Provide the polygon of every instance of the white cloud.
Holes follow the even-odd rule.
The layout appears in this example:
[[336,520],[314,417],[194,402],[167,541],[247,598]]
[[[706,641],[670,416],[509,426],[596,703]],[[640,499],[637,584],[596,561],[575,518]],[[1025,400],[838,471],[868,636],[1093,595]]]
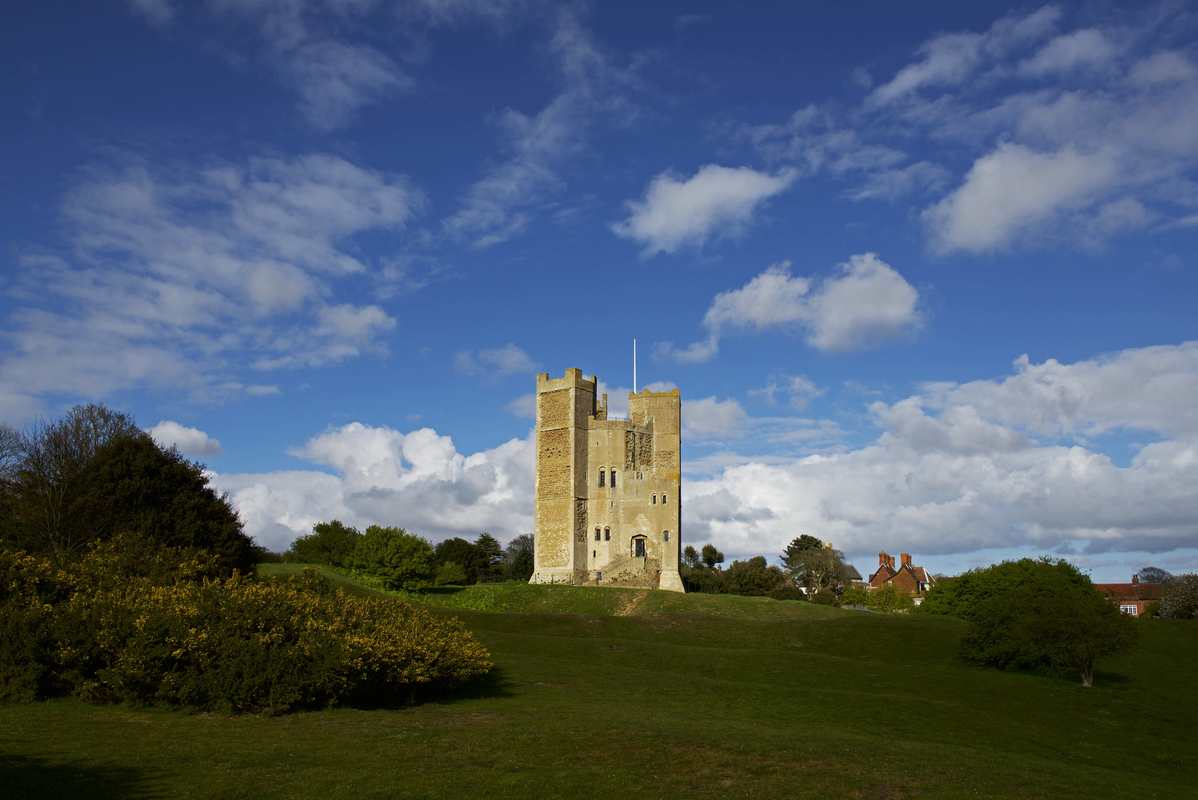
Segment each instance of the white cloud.
[[222,452],[220,442],[198,428],[185,426],[172,420],[164,420],[147,430],[151,437],[162,446],[167,448],[174,447],[184,454],[196,456],[216,455]]
[[[1017,374],[997,380],[931,385],[917,395],[892,404],[876,403],[870,407],[883,432],[875,442],[862,448],[795,459],[729,458],[708,477],[686,481],[683,536],[689,542],[712,540],[732,555],[776,552],[798,530],[808,530],[857,556],[897,547],[925,554],[966,552],[983,548],[1017,547],[1052,551],[1069,542],[1086,552],[1160,550],[1198,546],[1198,500],[1191,489],[1198,476],[1198,417],[1188,401],[1198,389],[1198,342],[1180,345],[1138,349],[1073,364],[1017,362]],[[1113,431],[1137,431],[1169,437],[1143,447],[1123,466],[1074,436],[1102,434]]]
[[316,41],[306,43],[287,52],[281,59],[280,69],[289,81],[294,83],[300,96],[300,111],[311,126],[323,130],[330,130],[344,126],[355,117],[362,108],[375,104],[394,91],[410,87],[412,82],[389,57],[369,46],[332,41]]
[[750,397],[760,398],[771,405],[777,405],[779,393],[787,395],[787,401],[790,406],[800,410],[806,408],[811,400],[824,394],[824,390],[804,375],[792,375],[771,378],[767,385],[757,389],[753,389],[748,392]]
[[750,222],[754,213],[763,202],[787,189],[798,176],[794,170],[783,170],[775,174],[760,172],[747,167],[731,168],[711,164],[700,168],[691,178],[681,180],[664,172],[652,180],[642,200],[628,201],[629,217],[611,227],[617,235],[635,240],[645,245],[644,254],[650,256],[660,252],[671,253],[683,246],[700,245],[713,235],[736,234]]
[[918,292],[895,270],[871,252],[852,256],[838,268],[837,274],[817,282],[808,278],[793,276],[789,261],[775,264],[740,288],[717,294],[704,317],[703,324],[709,335],[704,339],[682,349],[668,342],[657,345],[656,356],[686,363],[708,361],[717,353],[720,339],[730,329],[747,328],[759,331],[775,329],[803,330],[810,346],[827,351],[846,351],[866,348],[917,329],[922,323]]
[[1139,86],[1152,86],[1162,84],[1183,83],[1195,80],[1198,76],[1198,69],[1185,54],[1177,51],[1161,51],[1139,61],[1133,67],[1128,76],[1128,83]]
[[1086,206],[1116,183],[1119,168],[1116,160],[1110,153],[1082,153],[1069,146],[1055,152],[1039,152],[1017,144],[1006,143],[976,161],[960,187],[923,213],[935,248],[943,253],[958,250],[985,252],[1006,246],[1020,235],[1048,223],[1059,214]]
[[128,0],[130,6],[134,12],[139,14],[156,27],[166,25],[173,21],[176,11],[172,0]]
[[705,441],[738,438],[748,421],[748,415],[738,402],[732,398],[721,400],[715,397],[708,397],[697,400],[684,400],[682,404],[682,435],[685,440],[694,440]]
[[1099,29],[1087,28],[1056,37],[1031,57],[1020,64],[1018,69],[1023,74],[1035,77],[1087,68],[1108,66],[1117,52],[1115,44]]
[[384,237],[402,229],[423,200],[402,178],[362,168],[334,156],[312,155],[294,159],[254,158],[241,165],[221,163],[193,168],[153,167],[141,162],[91,170],[67,195],[62,207],[71,260],[48,252],[24,255],[14,280],[20,296],[0,340],[0,381],[35,397],[57,393],[93,398],[131,387],[170,387],[203,400],[241,392],[260,395],[272,385],[238,379],[241,363],[270,368],[330,363],[384,348],[383,335],[396,324],[382,308],[336,301],[340,279],[370,272],[375,267],[358,254],[354,239],[367,231]]
[[455,535],[474,537],[486,530],[503,539],[531,531],[533,480],[531,439],[514,439],[494,448],[469,455],[458,453],[451,439],[427,428],[405,433],[394,429],[353,423],[317,435],[292,453],[332,469],[333,473],[299,470],[257,474],[214,474],[213,485],[229,494],[250,535],[270,549],[284,550],[296,537],[310,531],[315,522],[335,518],[360,527],[375,524],[399,525],[435,541]]
[[536,364],[529,354],[512,342],[497,348],[483,349],[475,351],[462,351],[456,354],[454,362],[456,369],[463,374],[499,377],[522,373],[530,375],[536,369]]
[[536,409],[536,398],[534,393],[526,393],[515,398],[504,407],[509,413],[515,416],[527,419],[535,419]]
[[875,88],[866,101],[869,105],[880,106],[895,102],[925,88],[960,84],[975,73],[982,65],[1017,48],[1041,39],[1053,30],[1060,16],[1060,11],[1054,6],[1045,6],[1025,16],[1010,15],[997,21],[984,33],[957,32],[939,35],[929,40],[918,49],[920,59],[904,67],[889,81]]

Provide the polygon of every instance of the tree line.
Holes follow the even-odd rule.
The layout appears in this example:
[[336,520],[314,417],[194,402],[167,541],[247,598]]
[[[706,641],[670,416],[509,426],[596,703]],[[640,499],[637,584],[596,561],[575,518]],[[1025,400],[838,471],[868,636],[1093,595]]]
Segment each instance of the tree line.
[[398,527],[372,525],[362,531],[336,520],[314,524],[312,533],[297,538],[283,556],[286,561],[327,565],[378,578],[387,588],[415,591],[433,586],[466,585],[503,580],[529,580],[533,571],[533,537],[527,534],[516,537],[504,549],[490,533],[483,532],[474,541],[453,537],[432,545],[427,539]]
[[780,556],[781,566],[771,566],[763,555],[735,561],[724,569],[725,555],[709,542],[699,550],[690,545],[684,547],[680,571],[687,591],[773,597],[777,599],[809,600],[826,604],[838,604],[843,593],[860,575],[856,569],[846,562],[841,551],[832,548],[815,536],[803,534],[791,541]]

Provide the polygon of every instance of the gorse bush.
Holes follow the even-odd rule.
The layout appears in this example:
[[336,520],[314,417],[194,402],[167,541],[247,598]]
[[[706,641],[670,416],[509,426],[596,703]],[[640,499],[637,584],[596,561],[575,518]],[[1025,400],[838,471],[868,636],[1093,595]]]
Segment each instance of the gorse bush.
[[209,577],[216,566],[213,557],[186,550],[160,552],[140,574],[123,573],[120,539],[94,547],[85,557],[61,570],[43,559],[14,551],[0,551],[0,696],[17,700],[71,693],[93,702],[147,702],[233,712],[271,712],[343,704],[388,705],[410,701],[424,692],[449,688],[488,673],[492,666],[488,653],[458,621],[431,616],[427,611],[395,599],[349,597],[314,574],[262,582],[237,575],[227,579]]

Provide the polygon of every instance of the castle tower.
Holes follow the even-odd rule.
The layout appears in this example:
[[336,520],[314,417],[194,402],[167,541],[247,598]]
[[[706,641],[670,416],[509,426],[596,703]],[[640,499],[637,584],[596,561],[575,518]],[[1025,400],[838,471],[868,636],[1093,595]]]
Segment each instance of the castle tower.
[[559,379],[544,373],[537,375],[534,574],[530,582],[626,586],[684,591],[678,568],[681,550],[680,443],[680,395],[679,391],[629,393],[629,419],[608,419],[606,396],[597,397],[597,378],[585,379],[580,370],[571,368]]

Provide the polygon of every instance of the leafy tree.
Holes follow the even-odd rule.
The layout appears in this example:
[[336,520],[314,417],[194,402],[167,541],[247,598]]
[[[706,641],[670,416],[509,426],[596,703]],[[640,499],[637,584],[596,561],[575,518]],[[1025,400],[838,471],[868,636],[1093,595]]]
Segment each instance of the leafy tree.
[[431,582],[434,574],[433,548],[426,540],[397,527],[385,527],[374,525],[368,528],[356,544],[351,565],[363,572],[381,577],[389,588],[412,590],[423,588]]
[[465,569],[459,564],[455,562],[445,562],[438,565],[434,581],[437,586],[449,585],[450,584],[461,585],[466,583],[467,577]]
[[447,563],[453,563],[462,568],[466,576],[462,582],[469,584],[477,583],[478,577],[479,554],[475,545],[467,540],[459,537],[453,537],[439,542],[434,549],[434,562],[437,566]]
[[1016,561],[1008,561],[988,567],[972,570],[954,578],[941,578],[926,596],[920,607],[921,612],[949,615],[971,620],[980,605],[997,596],[1005,596],[1017,591],[1025,582],[1034,580],[1044,564],[1048,564],[1060,570],[1063,579],[1088,588],[1092,588],[1090,580],[1065,561],[1052,562],[1046,560],[1023,559]]
[[866,606],[873,610],[885,613],[896,613],[910,609],[914,605],[911,597],[897,589],[893,584],[888,582],[879,589],[868,591],[866,598]]
[[503,567],[503,550],[498,541],[489,532],[482,532],[474,543],[477,556],[476,571],[477,581],[495,580],[501,576]]
[[716,549],[714,545],[708,543],[703,546],[701,553],[701,561],[710,569],[715,569],[717,565],[723,563],[725,557],[723,553]]
[[688,545],[683,549],[682,562],[682,567],[690,569],[698,569],[704,566],[703,562],[698,552],[692,545]]
[[825,545],[819,538],[805,534],[792,540],[780,557],[786,573],[795,585],[804,587],[810,595],[825,590],[837,591],[851,579],[861,577],[854,568],[844,562],[843,553]]
[[[1003,669],[1048,669],[1079,674],[1084,687],[1093,686],[1095,662],[1104,656],[1124,651],[1134,644],[1136,632],[1134,622],[1094,589],[1088,578],[1067,562],[1025,559],[1018,562],[1008,562],[975,573],[982,577],[997,576],[997,581],[973,581],[988,590],[977,594],[963,612],[972,625],[962,641],[962,654],[969,660]],[[1009,580],[1017,574],[1020,580]]]
[[756,556],[745,561],[736,561],[723,573],[723,591],[727,593],[755,596],[765,595],[785,582],[784,573],[777,567],[769,566],[763,556]]
[[251,571],[260,551],[242,529],[241,521],[227,498],[211,489],[203,467],[182,457],[176,449],[164,450],[144,432],[117,436],[99,448],[79,476],[73,479],[73,491],[65,507],[69,518],[59,526],[75,542],[110,539],[114,534],[126,532],[166,546],[204,549],[216,555],[226,570]]
[[861,586],[850,586],[842,592],[840,599],[842,605],[863,607],[868,605],[869,591]]
[[1181,575],[1173,578],[1165,585],[1160,607],[1160,615],[1165,618],[1178,619],[1191,619],[1198,618],[1198,574],[1191,573]]
[[312,533],[298,538],[293,542],[286,554],[286,560],[307,563],[316,563],[343,566],[349,566],[357,541],[362,534],[355,528],[347,526],[338,520],[314,524]]
[[1140,583],[1166,583],[1173,578],[1171,573],[1161,568],[1153,566],[1146,566],[1138,571],[1135,576]]
[[40,423],[23,436],[9,429],[3,434],[4,486],[9,524],[4,537],[30,551],[51,553],[61,556],[77,551],[95,538],[90,521],[77,515],[71,507],[78,497],[81,482],[91,462],[102,448],[117,438],[145,436],[131,417],[97,404],[74,406],[61,420]]
[[514,538],[506,547],[504,553],[504,576],[511,580],[530,580],[534,570],[534,537],[530,534],[523,534]]

